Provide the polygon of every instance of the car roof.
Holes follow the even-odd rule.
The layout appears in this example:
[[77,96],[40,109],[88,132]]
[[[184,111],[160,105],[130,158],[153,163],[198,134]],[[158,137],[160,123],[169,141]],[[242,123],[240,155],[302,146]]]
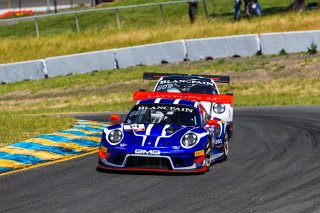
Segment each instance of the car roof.
[[172,99],[158,98],[156,99],[150,99],[142,100],[137,102],[136,105],[151,104],[170,104],[183,105],[192,107],[196,107],[196,109],[199,105],[199,103],[195,101],[188,100],[176,99]]

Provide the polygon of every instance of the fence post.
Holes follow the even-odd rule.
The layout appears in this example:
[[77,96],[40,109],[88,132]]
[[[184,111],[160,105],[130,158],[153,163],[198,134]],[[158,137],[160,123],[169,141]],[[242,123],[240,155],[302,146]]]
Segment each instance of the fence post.
[[39,38],[40,36],[38,22],[37,17],[35,17],[35,25],[36,33],[36,37]]
[[57,10],[57,0],[54,0],[54,11],[56,15],[58,11]]
[[208,20],[209,18],[207,7],[206,0],[203,0],[203,3],[205,15]]
[[50,11],[50,0],[46,0],[47,2],[47,13],[51,12]]
[[121,26],[120,24],[120,20],[119,13],[118,9],[115,9],[116,18],[117,20],[117,25],[119,31]]
[[77,13],[75,13],[75,17],[76,29],[77,33],[81,32],[80,31],[79,22],[78,18]]
[[90,0],[90,3],[91,7],[96,7],[96,0]]
[[163,5],[161,4],[159,5],[160,9],[161,16],[162,24],[165,24],[165,19],[163,11]]

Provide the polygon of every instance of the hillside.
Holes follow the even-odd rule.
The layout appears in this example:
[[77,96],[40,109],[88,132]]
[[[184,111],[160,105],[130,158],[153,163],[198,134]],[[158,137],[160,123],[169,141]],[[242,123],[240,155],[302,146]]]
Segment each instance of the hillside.
[[[320,29],[320,18],[318,10],[301,13],[291,13],[285,12],[287,7],[291,0],[260,0],[265,10],[265,16],[248,19],[244,18],[239,22],[234,22],[232,14],[233,0],[207,0],[209,19],[208,21],[204,15],[203,4],[199,4],[198,19],[195,24],[190,25],[187,13],[187,4],[183,3],[172,5],[163,5],[165,23],[162,23],[159,6],[153,7],[145,7],[119,10],[121,28],[118,32],[115,11],[103,11],[78,14],[80,29],[80,33],[76,33],[75,19],[73,15],[68,15],[39,19],[40,38],[35,38],[35,30],[34,21],[29,21],[18,23],[13,25],[1,24],[0,36],[1,40],[0,47],[1,54],[0,63],[5,63],[36,59],[40,58],[99,50],[172,40],[181,39],[246,34],[255,33],[285,31],[306,30],[315,30]],[[141,4],[149,1],[132,0],[134,1],[122,1],[119,3],[107,4],[107,7],[111,7],[120,6],[137,3]]]

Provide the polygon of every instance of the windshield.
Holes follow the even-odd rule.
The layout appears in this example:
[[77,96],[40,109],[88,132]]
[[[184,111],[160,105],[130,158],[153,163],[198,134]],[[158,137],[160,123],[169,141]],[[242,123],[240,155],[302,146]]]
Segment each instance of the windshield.
[[126,118],[124,123],[129,124],[165,124],[163,125],[170,124],[179,124],[185,126],[199,126],[199,121],[198,116],[196,108],[187,106],[180,105],[160,104],[150,104],[146,105],[135,105]]
[[210,94],[217,94],[217,91],[215,87],[214,83],[209,80],[205,79],[172,79],[168,80],[163,80],[159,81],[155,90],[157,92],[168,92],[187,93]]

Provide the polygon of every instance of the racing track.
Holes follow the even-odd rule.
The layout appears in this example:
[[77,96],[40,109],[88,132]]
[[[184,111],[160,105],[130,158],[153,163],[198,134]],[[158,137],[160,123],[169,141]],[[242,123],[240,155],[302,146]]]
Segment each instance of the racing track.
[[176,175],[112,173],[101,173],[96,171],[97,155],[91,155],[68,161],[3,176],[0,176],[0,212],[229,212],[320,212],[320,106],[314,107],[243,108],[235,110],[235,129],[233,141],[228,161],[212,165],[210,172],[202,175]]

